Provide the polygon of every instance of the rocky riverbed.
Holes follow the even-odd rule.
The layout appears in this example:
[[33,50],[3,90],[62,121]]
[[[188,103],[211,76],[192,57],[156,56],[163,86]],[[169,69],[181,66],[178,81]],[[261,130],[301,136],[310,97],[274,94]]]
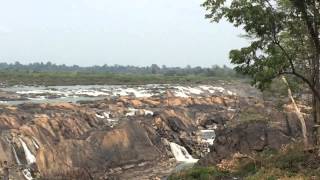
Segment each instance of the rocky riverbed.
[[[137,88],[139,93],[128,93],[120,95],[101,95],[102,99],[77,103],[60,102],[56,103],[23,103],[15,105],[5,104],[1,105],[0,128],[0,162],[8,161],[10,169],[10,176],[14,179],[32,179],[38,177],[46,179],[157,179],[165,178],[184,164],[193,164],[199,160],[199,164],[219,163],[222,159],[227,158],[237,151],[243,152],[260,151],[266,148],[279,148],[284,144],[299,138],[300,132],[298,121],[290,106],[286,106],[286,111],[279,111],[269,102],[264,101],[258,96],[258,92],[248,87],[249,91],[240,91],[235,92],[224,87],[219,89],[212,86],[180,87],[178,86],[174,89],[162,89],[160,94],[147,93],[145,89]],[[302,108],[307,118],[310,110],[306,107]],[[22,98],[28,98],[24,93],[16,93]],[[256,93],[252,98],[249,94],[250,91]],[[312,123],[308,121],[308,127],[312,127]],[[142,96],[143,92],[149,96]],[[156,92],[154,88],[151,92]]]

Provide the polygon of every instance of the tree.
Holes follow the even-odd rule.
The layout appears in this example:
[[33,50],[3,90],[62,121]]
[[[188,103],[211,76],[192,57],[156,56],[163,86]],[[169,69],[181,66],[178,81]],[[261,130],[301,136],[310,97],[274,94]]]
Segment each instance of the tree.
[[308,87],[312,93],[313,97],[313,115],[317,129],[316,131],[318,143],[320,142],[320,80],[319,76],[320,60],[320,42],[319,38],[320,16],[320,4],[319,0],[230,0],[206,0],[203,5],[209,13],[205,16],[215,22],[219,22],[221,19],[225,19],[237,27],[242,27],[246,33],[245,37],[251,40],[251,44],[247,47],[230,51],[230,58],[232,63],[237,65],[236,70],[242,73],[249,75],[253,78],[253,84],[263,90],[275,78],[283,75],[290,76],[294,76],[302,80]]
[[293,97],[291,89],[287,80],[284,75],[283,77],[282,75],[282,80],[287,87],[288,89],[288,96],[292,103],[299,120],[300,121],[302,133],[304,141],[304,145],[307,149],[309,145],[307,134],[307,129],[305,121],[303,116],[300,111],[300,110],[297,105]]
[[159,66],[155,64],[152,64],[151,67],[151,73],[153,74],[157,74],[160,70]]

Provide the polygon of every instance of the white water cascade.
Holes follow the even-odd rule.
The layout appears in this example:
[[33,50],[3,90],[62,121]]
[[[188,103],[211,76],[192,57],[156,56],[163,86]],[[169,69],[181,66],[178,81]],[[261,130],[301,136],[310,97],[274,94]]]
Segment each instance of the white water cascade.
[[18,157],[14,146],[10,140],[9,141],[8,137],[5,137],[7,142],[11,145],[12,149],[16,162],[20,167],[21,163]]
[[36,138],[32,138],[32,142],[36,149],[37,150],[40,148],[38,144],[35,139]]
[[[23,141],[20,137],[19,140],[21,143],[24,150],[24,151],[28,165],[31,164],[36,163],[36,159],[34,155],[33,155],[24,141]],[[25,179],[29,180],[33,180],[33,178],[29,169],[27,168],[22,170],[22,173],[25,178]]]
[[202,136],[203,142],[205,142],[212,146],[216,137],[215,130],[202,130],[200,131]]
[[24,150],[24,151],[26,158],[28,164],[31,164],[36,163],[36,159],[35,157],[31,152],[24,141],[20,138],[19,139],[20,141]]
[[[27,162],[28,160],[28,164],[32,164],[30,163],[29,162],[34,162],[35,164],[36,160],[36,159],[32,154],[25,143],[20,137],[19,139],[24,149],[26,156]],[[16,162],[19,166],[23,166],[22,165],[21,161],[20,161],[15,148],[14,146],[8,138],[6,136],[6,139],[10,145],[11,145],[14,156],[16,160]],[[25,179],[28,180],[32,180],[34,179],[31,174],[30,170],[27,168],[26,168],[22,170],[22,173]]]
[[172,142],[170,142],[170,147],[173,154],[175,158],[178,162],[187,163],[195,163],[199,160],[198,159],[194,159],[188,152],[184,147]]
[[33,180],[33,178],[29,169],[23,169],[22,172],[24,177],[28,180]]
[[14,146],[12,144],[12,148],[14,155],[14,156],[18,165],[21,165],[21,163],[18,157]]
[[135,116],[138,111],[138,109],[132,108],[128,108],[128,110],[129,112],[125,114],[126,117],[133,116]]

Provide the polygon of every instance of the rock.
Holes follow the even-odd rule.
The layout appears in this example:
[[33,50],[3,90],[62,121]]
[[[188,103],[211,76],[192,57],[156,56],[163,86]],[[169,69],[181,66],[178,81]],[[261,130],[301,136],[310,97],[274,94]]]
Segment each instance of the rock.
[[225,98],[219,97],[212,97],[211,100],[212,103],[222,105],[226,105],[226,103],[224,99]]
[[218,163],[225,159],[231,158],[235,153],[250,154],[256,152],[260,152],[267,149],[280,149],[284,145],[293,142],[293,136],[289,136],[287,127],[275,126],[270,125],[270,122],[262,121],[257,121],[255,122],[249,122],[240,124],[234,127],[223,129],[216,132],[217,136],[216,140],[210,150],[210,153],[199,161],[199,165],[205,165],[203,166],[213,165]]
[[135,100],[131,100],[130,104],[135,108],[138,108],[143,106],[143,104],[140,100],[134,99]]
[[[136,121],[127,121],[117,128],[110,131],[99,131],[91,133],[87,139],[83,140],[64,140],[53,146],[40,149],[37,158],[37,162],[40,172],[49,176],[54,176],[60,173],[61,168],[63,169],[78,168],[93,167],[102,170],[101,168],[112,167],[122,167],[122,169],[129,169],[140,163],[140,162],[153,161],[157,160],[161,155],[159,149],[163,148],[156,134],[145,129]],[[46,163],[48,162],[56,162],[54,163]]]
[[[5,106],[1,108],[0,125],[1,130],[0,137],[0,161],[6,160],[13,164],[18,164],[13,152],[13,147],[22,166],[29,166],[34,170],[39,170],[42,177],[48,178],[53,177],[71,177],[68,179],[77,179],[76,175],[85,178],[92,174],[95,179],[139,179],[162,178],[170,174],[176,165],[176,161],[173,157],[169,144],[173,142],[185,147],[193,157],[206,157],[199,161],[203,164],[214,163],[226,158],[236,152],[250,153],[264,150],[266,148],[278,148],[291,141],[291,138],[298,138],[300,133],[299,122],[292,112],[283,113],[276,111],[267,104],[253,98],[237,98],[232,96],[185,98],[174,97],[159,97],[141,98],[125,97],[111,98],[94,102],[84,102],[80,106],[69,103],[47,104],[24,104],[16,106]],[[248,123],[238,122],[236,115],[238,109],[251,109],[265,117],[269,117],[274,121],[266,122],[261,121]],[[217,127],[217,140],[208,156],[208,145],[203,142],[199,134],[199,130],[213,129]],[[25,142],[31,154],[36,157],[36,164],[28,165],[19,137]],[[136,113],[131,117],[125,117],[126,112],[132,107],[136,108]],[[146,110],[153,112],[153,115],[146,116]],[[104,116],[104,112],[112,115],[110,117]],[[308,122],[308,129],[312,125]],[[112,125],[109,121],[116,122]]]

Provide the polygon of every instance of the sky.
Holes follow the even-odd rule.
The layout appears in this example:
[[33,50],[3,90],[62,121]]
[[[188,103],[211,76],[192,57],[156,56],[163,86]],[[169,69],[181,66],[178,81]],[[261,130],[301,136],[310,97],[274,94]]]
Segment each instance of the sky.
[[82,66],[101,65],[105,64],[112,65],[116,64],[125,65],[145,66],[153,64],[184,67],[186,65],[208,67],[212,65],[229,65],[228,53],[232,49],[243,47],[248,43],[239,37],[242,31],[225,22],[215,24],[204,18],[205,12],[204,8],[200,6],[203,0],[78,0],[0,0],[0,62],[10,62],[18,61],[24,64],[32,62],[45,62],[50,61],[54,63],[71,65],[76,64]]

